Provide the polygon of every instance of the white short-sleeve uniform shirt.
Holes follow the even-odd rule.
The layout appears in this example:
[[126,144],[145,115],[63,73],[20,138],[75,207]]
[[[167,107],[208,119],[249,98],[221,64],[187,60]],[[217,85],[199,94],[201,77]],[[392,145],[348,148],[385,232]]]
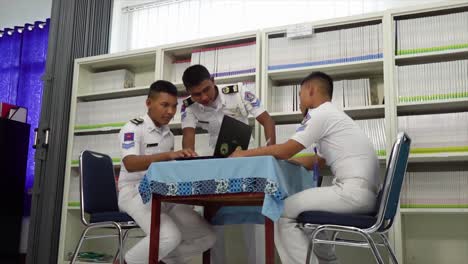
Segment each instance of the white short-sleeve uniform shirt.
[[380,186],[380,179],[378,175],[378,162],[376,152],[368,137],[354,121],[342,111],[338,110],[332,103],[326,102],[315,108],[309,110],[301,125],[291,139],[296,141],[306,147],[316,144],[319,155],[324,158],[338,182],[348,179],[355,178],[365,180],[376,189]]
[[132,155],[148,155],[167,152],[174,150],[174,137],[168,126],[157,127],[147,114],[139,119],[135,119],[125,125],[121,130],[119,134],[119,139],[121,151],[121,167],[119,179],[119,189],[128,184],[136,184],[140,182],[146,172],[147,171],[133,172],[128,172],[123,163],[123,159],[127,156]]
[[182,129],[187,127],[196,128],[197,126],[208,131],[209,135],[209,144],[212,149],[215,147],[220,128],[224,115],[227,115],[245,123],[248,124],[248,118],[249,114],[256,118],[266,110],[261,106],[261,102],[253,92],[248,90],[243,87],[242,83],[238,83],[234,85],[217,86],[218,91],[218,95],[212,106],[204,106],[201,104],[194,102],[187,106],[183,106],[181,111]]

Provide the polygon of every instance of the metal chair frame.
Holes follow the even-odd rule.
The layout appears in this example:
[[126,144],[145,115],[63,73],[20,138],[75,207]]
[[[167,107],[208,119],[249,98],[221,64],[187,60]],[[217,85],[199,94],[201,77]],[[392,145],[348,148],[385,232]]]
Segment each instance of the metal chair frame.
[[[388,205],[393,182],[397,173],[397,163],[400,157],[403,144],[407,144],[408,148],[403,157],[405,162],[401,177],[403,178],[406,171],[411,140],[405,133],[402,132],[397,135],[397,139],[393,145],[387,168],[383,187],[381,200],[379,205],[379,209],[376,215],[377,220],[371,227],[363,229],[351,226],[324,224],[314,224],[310,223],[300,224],[297,226],[304,231],[309,230],[313,230],[310,237],[307,253],[306,264],[310,263],[314,246],[316,244],[326,244],[358,247],[370,249],[377,263],[384,264],[382,257],[379,252],[377,246],[385,247],[389,253],[392,263],[397,264],[399,263],[385,235],[392,226],[395,214],[391,216],[387,216]],[[346,233],[357,234],[363,237],[365,240],[341,239],[337,237],[341,233]],[[317,239],[316,236],[322,231],[334,231],[333,235],[330,240],[324,239]],[[370,234],[377,234],[382,241],[380,243],[376,243]],[[401,189],[401,184],[397,192],[399,197]]]
[[[87,150],[80,153],[79,165],[80,175],[80,205],[81,221],[85,227],[83,232],[77,245],[70,262],[71,264],[75,263],[79,253],[80,248],[85,240],[94,239],[117,237],[118,239],[118,246],[117,251],[114,256],[113,262],[114,264],[118,257],[119,263],[124,264],[124,257],[123,250],[129,231],[136,228],[139,228],[135,222],[118,222],[110,221],[94,223],[89,223],[86,219],[85,214],[86,214],[84,206],[83,178],[83,154],[88,151],[91,155],[101,157],[112,163],[112,159],[107,155]],[[118,232],[116,234],[100,235],[88,235],[88,232],[99,228],[109,228],[114,229]],[[112,171],[112,175],[114,175],[114,171]],[[115,192],[114,195],[118,195]],[[113,195],[112,193],[107,195]]]

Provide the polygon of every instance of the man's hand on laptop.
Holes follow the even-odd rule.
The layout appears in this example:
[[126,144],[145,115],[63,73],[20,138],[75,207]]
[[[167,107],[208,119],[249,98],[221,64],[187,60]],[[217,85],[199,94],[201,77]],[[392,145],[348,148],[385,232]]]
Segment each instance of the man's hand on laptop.
[[170,152],[169,155],[171,159],[171,160],[179,158],[190,157],[195,157],[199,155],[196,152],[189,148],[185,149],[183,149],[178,151]]

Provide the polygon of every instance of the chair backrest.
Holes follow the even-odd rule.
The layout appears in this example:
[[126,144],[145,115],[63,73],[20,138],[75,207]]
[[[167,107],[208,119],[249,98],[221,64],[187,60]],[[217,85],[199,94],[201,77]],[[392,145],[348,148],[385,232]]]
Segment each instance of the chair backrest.
[[[410,149],[411,140],[406,133],[400,132],[397,136],[397,138],[392,148],[385,176],[384,183],[380,192],[378,200],[379,209],[377,215],[377,220],[376,227],[381,229],[383,224],[388,221],[392,222],[397,210],[403,181],[406,171]],[[390,227],[384,226],[385,229]]]
[[113,212],[119,211],[118,206],[117,194],[114,175],[114,169],[112,160],[108,155],[87,150],[81,152],[80,159],[80,205],[82,214],[86,213]]

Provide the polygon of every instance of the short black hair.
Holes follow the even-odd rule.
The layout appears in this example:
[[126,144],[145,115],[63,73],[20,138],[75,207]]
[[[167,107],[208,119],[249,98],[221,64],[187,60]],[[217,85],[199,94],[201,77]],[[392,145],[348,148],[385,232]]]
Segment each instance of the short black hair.
[[331,99],[332,98],[333,90],[333,80],[330,76],[325,73],[318,71],[314,72],[313,72],[306,77],[301,81],[301,86],[306,83],[310,81],[315,80],[319,81],[322,87],[326,90],[327,94],[330,98]]
[[148,98],[155,98],[158,94],[162,92],[167,93],[174,96],[177,96],[177,89],[175,85],[168,81],[163,80],[159,80],[151,84],[148,95]]
[[185,70],[182,77],[183,83],[186,88],[187,92],[188,91],[193,87],[198,85],[204,81],[207,80],[211,80],[211,76],[207,68],[202,65],[198,64],[189,67]]

